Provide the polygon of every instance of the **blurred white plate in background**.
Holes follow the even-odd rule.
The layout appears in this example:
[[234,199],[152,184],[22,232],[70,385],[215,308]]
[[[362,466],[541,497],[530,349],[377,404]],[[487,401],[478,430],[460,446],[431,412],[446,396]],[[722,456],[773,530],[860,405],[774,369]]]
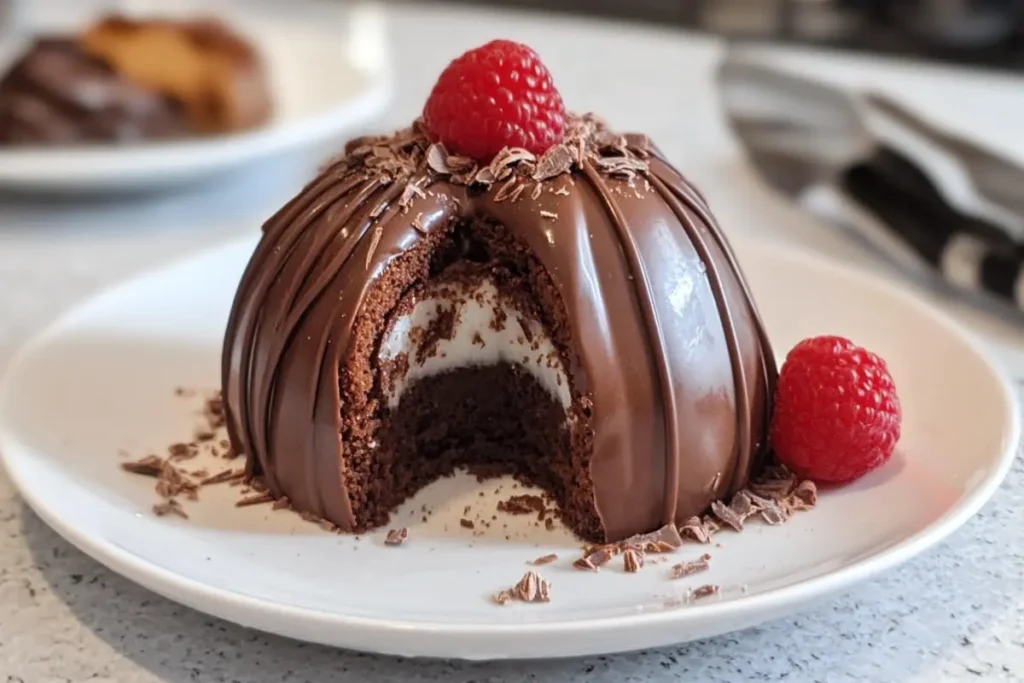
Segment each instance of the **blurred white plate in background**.
[[[367,124],[389,104],[393,88],[383,10],[370,3],[332,10],[329,21],[316,21],[313,14],[281,12],[284,2],[276,7],[263,3],[156,3],[116,3],[73,5],[78,12],[65,12],[53,2],[43,3],[49,11],[43,11],[33,4],[22,11],[22,30],[72,30],[105,9],[143,16],[215,13],[232,29],[246,36],[263,55],[272,82],[275,111],[272,120],[261,128],[234,135],[127,146],[100,145],[71,148],[0,149],[0,188],[54,192],[105,192],[152,190],[198,181],[280,153],[320,149],[324,155]],[[9,61],[30,36],[23,35],[5,45],[4,53]]]

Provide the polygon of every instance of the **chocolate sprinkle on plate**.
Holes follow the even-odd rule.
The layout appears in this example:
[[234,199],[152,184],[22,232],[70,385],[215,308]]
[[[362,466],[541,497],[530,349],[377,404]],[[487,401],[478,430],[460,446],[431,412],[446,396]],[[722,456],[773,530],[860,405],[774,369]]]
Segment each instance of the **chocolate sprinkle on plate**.
[[557,560],[559,555],[552,553],[537,558],[532,561],[531,560],[531,564],[537,566],[548,564]]
[[709,562],[711,558],[711,554],[705,554],[696,560],[681,563],[674,565],[671,569],[671,578],[677,579],[693,575],[705,571],[709,568]]
[[140,460],[133,462],[129,462],[121,463],[121,468],[129,472],[146,476],[155,477],[159,476],[163,467],[163,459],[155,455],[148,455]]
[[388,546],[398,546],[403,544],[408,538],[408,529],[404,527],[401,528],[389,530],[385,539],[384,544]]
[[712,584],[707,584],[698,587],[690,593],[690,597],[695,600],[704,598],[718,594],[720,591],[720,586]]
[[628,573],[638,573],[644,564],[644,556],[642,553],[630,548],[623,553],[623,562],[624,570]]
[[[235,507],[244,507],[261,504],[270,503],[274,501],[274,498],[268,493],[262,493],[242,499],[235,503]],[[318,523],[322,520],[317,519]]]

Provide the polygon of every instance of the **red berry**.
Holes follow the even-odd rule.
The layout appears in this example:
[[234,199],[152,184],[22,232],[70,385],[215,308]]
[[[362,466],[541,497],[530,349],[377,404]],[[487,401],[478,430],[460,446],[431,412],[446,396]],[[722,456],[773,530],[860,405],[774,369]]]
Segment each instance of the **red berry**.
[[900,436],[901,410],[893,380],[884,361],[876,355],[841,337],[823,336],[803,340],[790,351],[782,368],[778,382],[770,434],[772,445],[779,460],[797,474],[821,483],[847,483],[878,467],[889,459]]
[[538,156],[563,139],[566,114],[560,94],[554,87],[551,76],[537,54],[529,47],[507,40],[495,40],[462,55],[450,63],[440,76],[425,105],[423,117],[428,137],[444,144],[450,151],[487,163],[505,146],[523,148]]

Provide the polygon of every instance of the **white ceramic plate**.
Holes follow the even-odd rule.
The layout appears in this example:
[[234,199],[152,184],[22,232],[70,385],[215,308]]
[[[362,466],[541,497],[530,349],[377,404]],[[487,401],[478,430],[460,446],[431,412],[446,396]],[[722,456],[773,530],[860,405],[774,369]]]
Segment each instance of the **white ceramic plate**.
[[[239,489],[204,487],[200,502],[188,503],[189,521],[152,515],[153,480],[121,472],[119,448],[140,456],[191,435],[200,401],[174,396],[174,387],[216,387],[220,341],[235,283],[254,244],[249,240],[216,249],[111,290],[60,321],[19,355],[0,391],[0,446],[8,471],[31,507],[68,540],[110,568],[169,598],[238,623],[300,639],[384,653],[479,659],[569,656],[660,646],[735,630],[784,615],[896,565],[943,539],[980,508],[1008,471],[1020,430],[1012,391],[973,341],[946,319],[887,284],[805,255],[750,243],[737,245],[780,355],[803,336],[822,333],[846,334],[889,359],[905,408],[904,434],[898,453],[888,465],[852,486],[823,494],[818,507],[777,528],[751,523],[742,534],[720,533],[721,547],[688,545],[676,555],[689,560],[710,549],[712,570],[687,580],[670,581],[667,564],[649,565],[639,574],[626,574],[616,565],[593,575],[570,568],[580,546],[563,530],[546,531],[521,517],[498,517],[482,536],[458,525],[462,516],[492,518],[499,484],[455,478],[431,486],[398,513],[398,524],[410,527],[410,540],[400,548],[384,547],[380,533],[357,539],[325,532],[290,513],[262,507],[235,508]],[[489,595],[518,581],[532,558],[554,552],[562,558],[540,570],[554,585],[550,604],[492,605]],[[687,589],[709,581],[722,587],[721,595],[693,604],[679,604]],[[435,511],[427,522],[420,520],[424,503]]]
[[[46,148],[16,149],[0,147],[0,186],[19,190],[84,193],[159,189],[203,180],[277,154],[323,147],[325,152],[362,127],[383,110],[391,99],[393,82],[385,38],[383,13],[374,5],[358,5],[349,13],[334,12],[336,21],[320,22],[272,14],[267,10],[249,12],[229,11],[230,6],[222,3],[222,14],[230,27],[248,37],[264,57],[272,87],[275,110],[272,119],[261,128],[230,135],[179,141],[119,146],[91,145],[78,148]],[[56,20],[46,14],[38,21],[53,29],[69,30],[91,15],[68,22],[61,13]],[[179,13],[202,12],[195,1],[178,8]]]

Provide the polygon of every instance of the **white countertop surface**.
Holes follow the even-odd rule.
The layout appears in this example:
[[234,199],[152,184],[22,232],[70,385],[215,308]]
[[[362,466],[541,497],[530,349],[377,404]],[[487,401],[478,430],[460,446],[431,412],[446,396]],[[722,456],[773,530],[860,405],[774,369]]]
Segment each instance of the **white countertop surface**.
[[[688,681],[719,683],[742,681],[919,682],[1024,680],[1024,461],[1018,460],[1004,485],[989,504],[947,543],[899,569],[801,615],[739,633],[661,651],[557,662],[479,664],[411,662],[331,650],[252,632],[173,604],[111,573],[64,542],[25,507],[4,475],[0,472],[0,683],[51,681],[409,681],[461,683]],[[379,129],[397,128],[416,114],[436,74],[459,52],[496,36],[527,42],[541,53],[572,109],[598,111],[618,128],[645,131],[705,191],[727,231],[795,243],[896,278],[902,276],[837,231],[799,213],[758,184],[721,121],[711,85],[712,69],[723,48],[719,41],[648,27],[409,3],[391,12],[391,32],[401,93]],[[317,163],[317,158],[280,159],[178,195],[85,200],[23,197],[0,193],[0,373],[17,347],[57,315],[94,292],[125,277],[208,245],[257,231],[261,219],[299,187]],[[836,81],[880,86],[1024,160],[1024,82],[1004,76],[918,67],[796,51],[779,57]],[[987,340],[1014,379],[1024,383],[1024,326],[908,282]]]

